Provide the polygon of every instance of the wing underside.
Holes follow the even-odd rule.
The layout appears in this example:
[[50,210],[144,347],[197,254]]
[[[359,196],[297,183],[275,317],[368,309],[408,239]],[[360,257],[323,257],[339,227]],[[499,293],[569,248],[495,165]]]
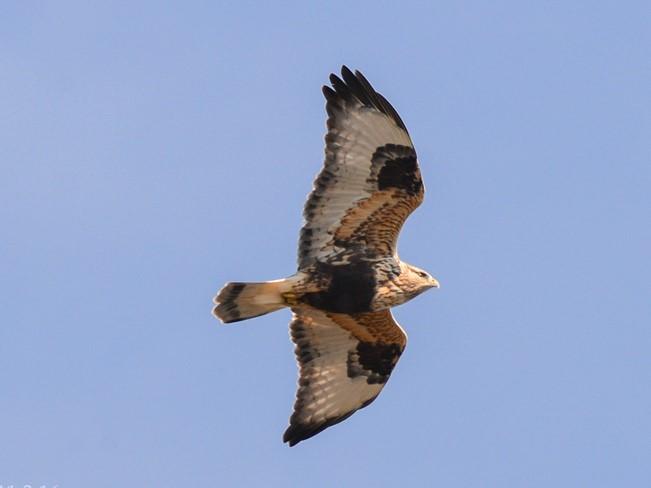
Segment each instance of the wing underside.
[[395,110],[384,97],[375,91],[360,72],[353,73],[343,66],[341,79],[335,75],[330,76],[332,87],[323,87],[328,116],[324,167],[314,182],[314,187],[305,205],[304,214],[305,223],[301,231],[299,242],[299,269],[337,254],[363,251],[379,255],[394,254],[398,234],[408,215],[422,202],[424,191],[416,154],[405,126]]
[[292,308],[294,314],[290,328],[292,341],[296,344],[295,351],[300,370],[297,395],[289,426],[283,439],[292,446],[351,416],[354,412],[370,404],[378,395],[386,383],[406,344],[406,336],[388,310],[354,315],[328,313],[308,306],[301,306]]

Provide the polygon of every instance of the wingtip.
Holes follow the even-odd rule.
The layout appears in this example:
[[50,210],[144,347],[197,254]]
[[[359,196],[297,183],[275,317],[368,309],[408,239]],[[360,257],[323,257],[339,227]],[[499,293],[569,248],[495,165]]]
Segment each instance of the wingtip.
[[284,432],[283,437],[283,442],[288,444],[289,447],[292,447],[303,441],[312,437],[321,431],[323,429],[317,430],[313,426],[299,423],[291,423]]
[[341,74],[344,79],[348,76],[359,78],[366,80],[366,79],[361,71],[356,69],[354,70],[350,69],[347,65],[343,64],[341,67]]
[[330,86],[324,85],[322,87],[322,92],[324,96],[328,99],[333,97],[336,96],[336,93]]
[[348,76],[354,76],[352,71],[345,65],[342,65],[341,69],[341,73],[342,77],[346,78]]
[[304,439],[299,437],[297,431],[296,426],[290,425],[286,430],[283,435],[283,443],[288,444],[288,447],[292,447],[299,443]]

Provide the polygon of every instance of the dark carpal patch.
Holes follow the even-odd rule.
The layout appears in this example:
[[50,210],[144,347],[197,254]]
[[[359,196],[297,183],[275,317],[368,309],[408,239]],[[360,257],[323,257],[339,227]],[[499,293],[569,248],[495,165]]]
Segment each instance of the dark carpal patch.
[[371,310],[371,303],[376,291],[376,284],[375,273],[370,262],[360,260],[352,263],[340,265],[334,265],[318,262],[316,268],[316,273],[329,282],[329,286],[325,291],[305,294],[302,299],[306,303],[316,308],[330,312],[349,314],[367,312]]
[[398,360],[402,350],[401,346],[394,343],[372,342],[360,342],[355,350],[349,352],[347,363],[347,373],[350,378],[365,376],[368,384],[384,384],[388,379],[394,366]]
[[378,187],[381,190],[392,188],[404,190],[411,195],[416,195],[422,190],[422,180],[418,169],[417,158],[415,151],[412,147],[393,144],[388,144],[378,148],[373,155],[372,160],[374,166],[379,168],[377,179]]

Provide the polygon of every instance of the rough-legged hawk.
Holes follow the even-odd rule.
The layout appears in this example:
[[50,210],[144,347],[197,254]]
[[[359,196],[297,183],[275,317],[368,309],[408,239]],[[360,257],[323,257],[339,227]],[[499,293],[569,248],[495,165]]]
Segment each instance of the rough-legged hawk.
[[404,221],[423,200],[424,189],[415,151],[405,125],[395,110],[383,96],[376,92],[360,72],[353,73],[344,65],[341,78],[330,75],[331,87],[323,87],[328,117],[324,166],[304,207],[304,225],[300,233],[297,273],[285,279],[261,283],[227,283],[215,299],[214,314],[226,324],[258,316],[289,306],[293,313],[290,329],[300,370],[296,402],[284,440],[292,446],[345,419],[374,400],[386,383],[406,344],[406,335],[391,315],[390,309],[439,284],[427,272],[401,261],[397,254],[396,241]]

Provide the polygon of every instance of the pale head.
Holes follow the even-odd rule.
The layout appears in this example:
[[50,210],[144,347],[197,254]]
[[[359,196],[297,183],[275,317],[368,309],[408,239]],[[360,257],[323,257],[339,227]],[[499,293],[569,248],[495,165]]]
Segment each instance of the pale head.
[[402,262],[401,263],[401,272],[400,281],[406,292],[407,292],[413,297],[418,295],[431,288],[439,288],[439,282],[427,272],[415,266]]

